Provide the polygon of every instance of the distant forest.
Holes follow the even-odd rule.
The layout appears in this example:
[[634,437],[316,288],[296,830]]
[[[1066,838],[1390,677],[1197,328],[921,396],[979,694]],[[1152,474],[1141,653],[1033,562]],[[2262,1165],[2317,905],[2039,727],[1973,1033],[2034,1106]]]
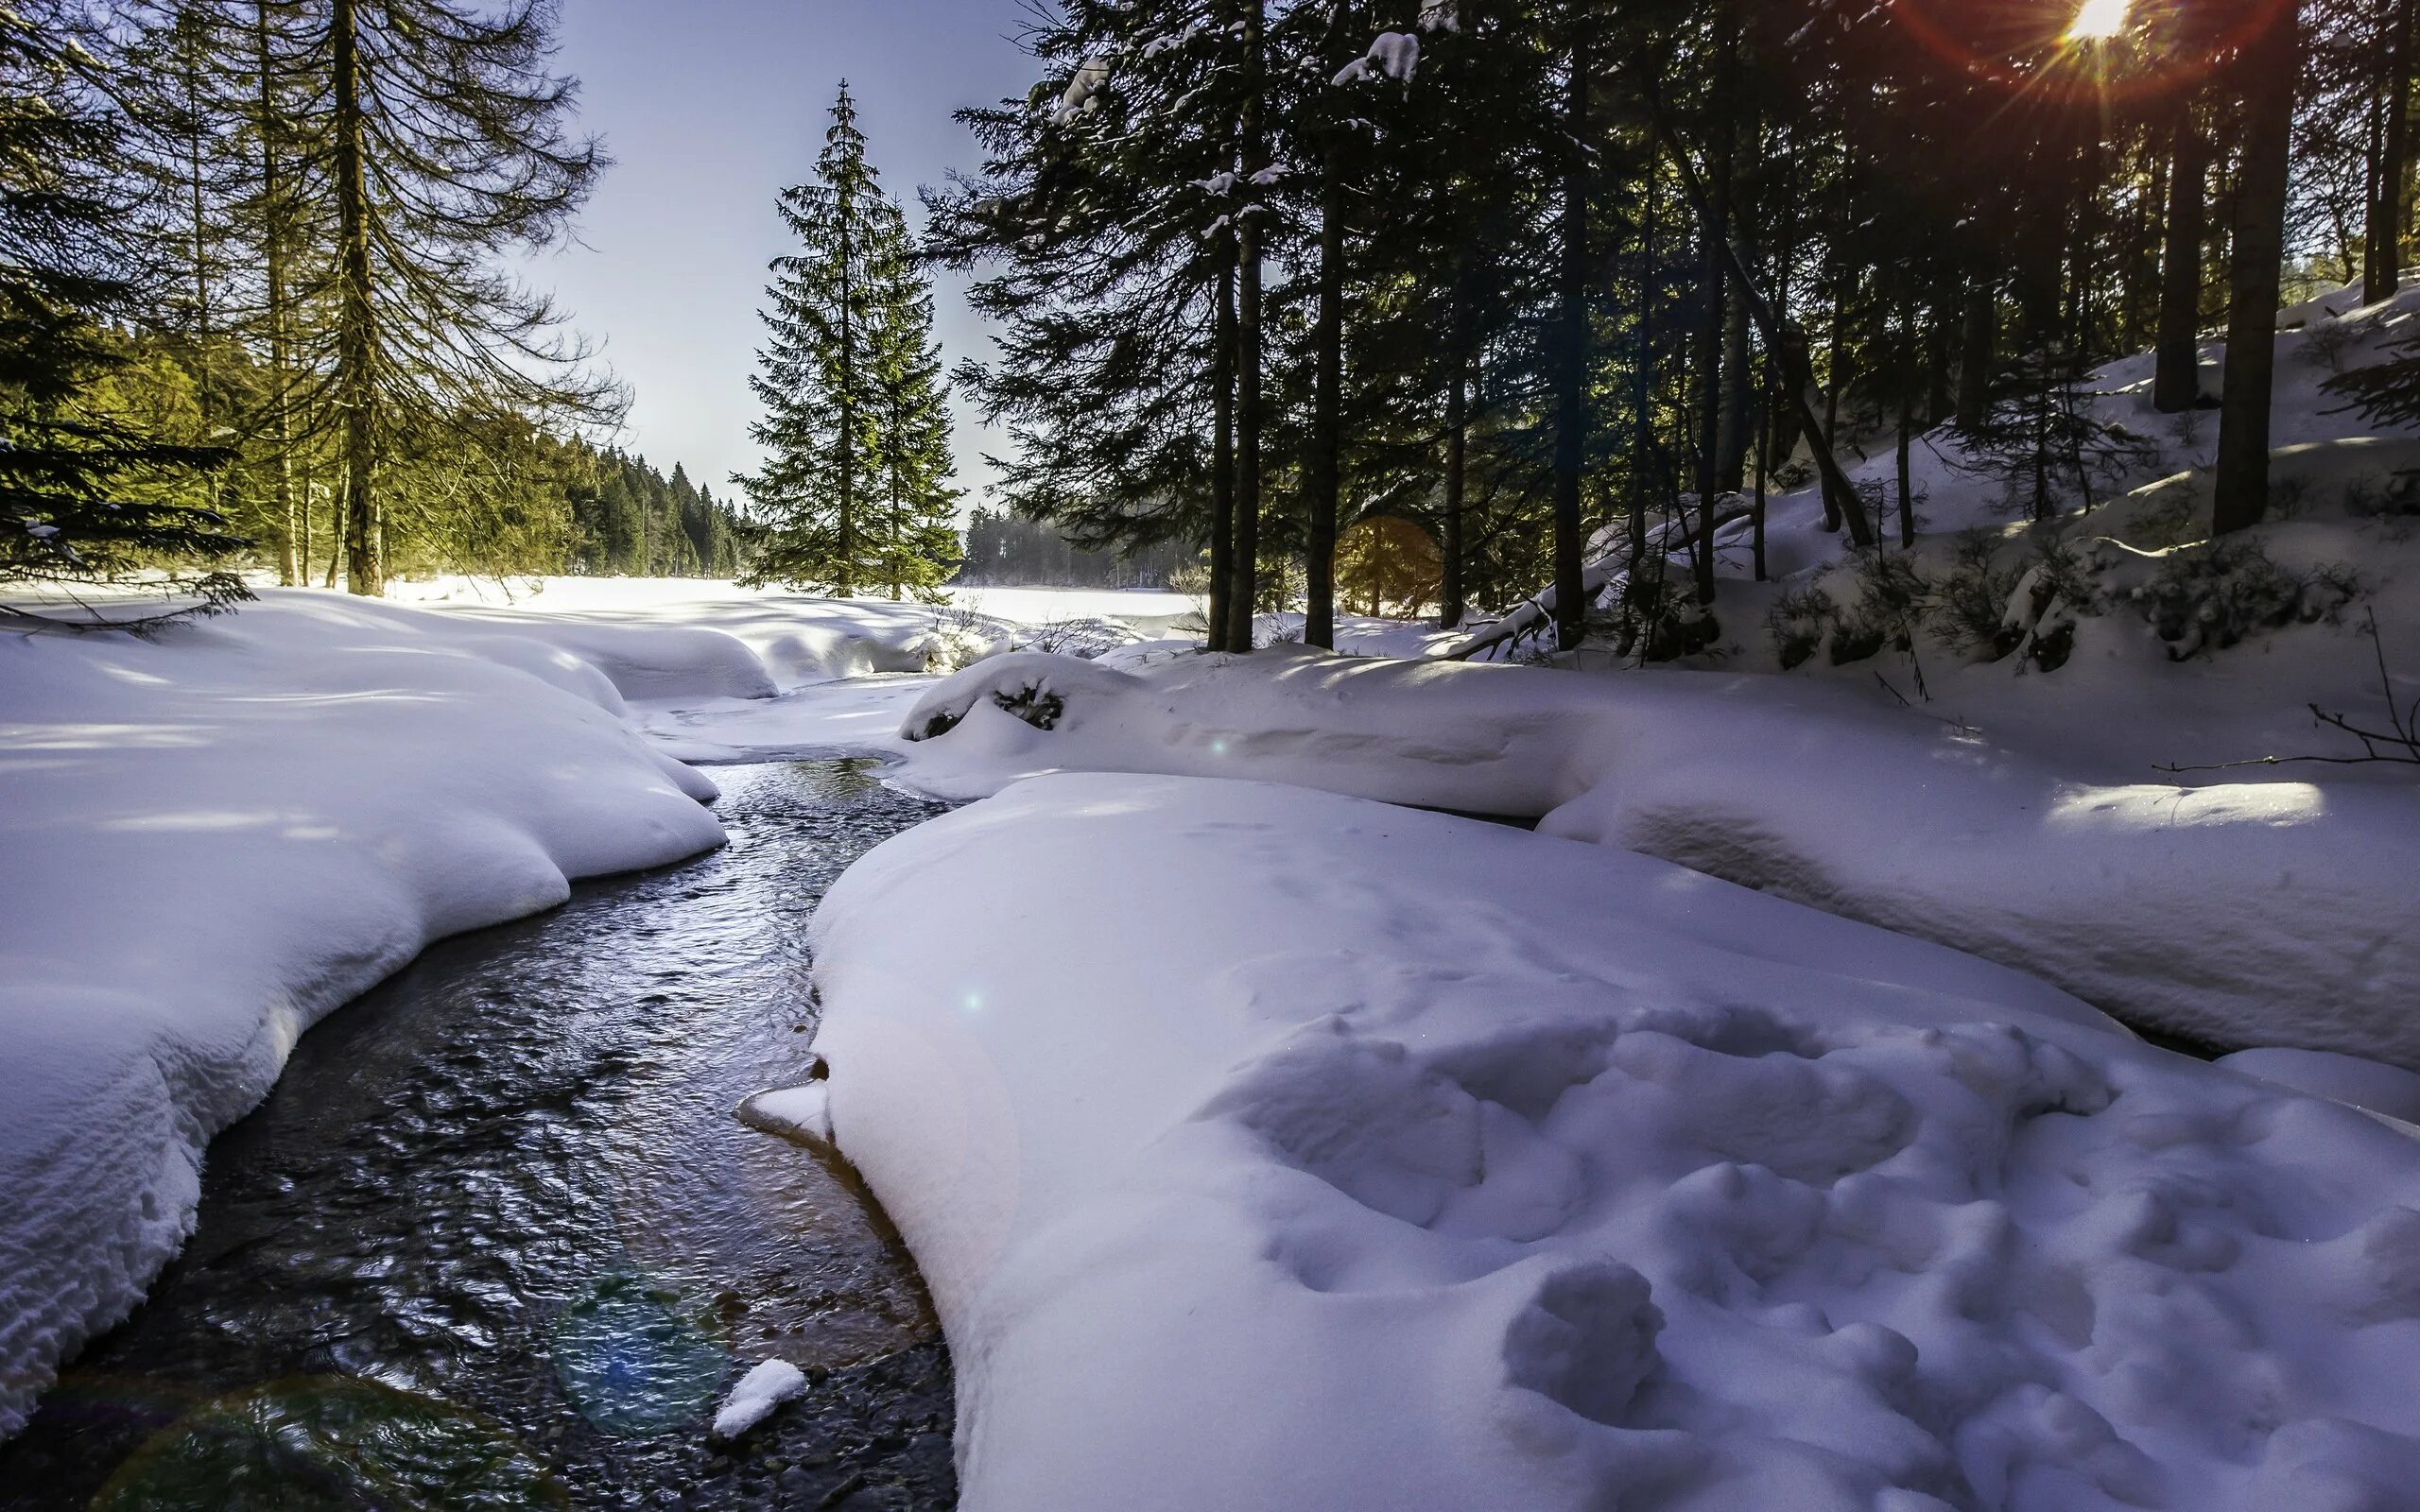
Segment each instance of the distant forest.
[[1082,550],[1069,543],[1054,526],[978,507],[970,513],[964,531],[965,556],[954,582],[971,585],[1019,585],[1115,589],[1169,586],[1172,578],[1198,565],[1201,551],[1190,543],[1166,542],[1139,547],[1128,553]]
[[740,570],[745,524],[706,489],[694,485],[678,462],[667,479],[639,455],[588,453],[591,480],[581,479],[567,486],[572,544],[564,565],[572,572],[596,575],[734,577]]

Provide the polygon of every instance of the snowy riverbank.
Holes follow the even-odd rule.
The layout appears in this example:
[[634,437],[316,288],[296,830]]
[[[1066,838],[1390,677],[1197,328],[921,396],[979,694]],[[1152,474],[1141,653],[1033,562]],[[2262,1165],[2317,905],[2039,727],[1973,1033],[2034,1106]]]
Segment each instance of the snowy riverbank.
[[710,782],[633,733],[630,698],[768,701],[788,679],[923,664],[931,611],[764,598],[740,614],[491,611],[441,613],[318,593],[274,592],[235,614],[166,629],[147,643],[118,635],[0,637],[0,870],[12,880],[0,933],[0,1437],[14,1431],[60,1358],[125,1314],[188,1230],[204,1146],[264,1095],[302,1030],[444,935],[551,907],[574,879],[670,863],[722,842]]
[[968,1508],[2253,1508],[2393,1506],[2420,1472],[2409,1405],[2420,1392],[2420,1142],[2369,1117],[2139,1044],[2033,979],[1628,853],[1290,787],[1156,777],[1043,777],[886,843],[836,886],[814,924],[837,1132],[920,1259],[959,1366],[961,1503]]

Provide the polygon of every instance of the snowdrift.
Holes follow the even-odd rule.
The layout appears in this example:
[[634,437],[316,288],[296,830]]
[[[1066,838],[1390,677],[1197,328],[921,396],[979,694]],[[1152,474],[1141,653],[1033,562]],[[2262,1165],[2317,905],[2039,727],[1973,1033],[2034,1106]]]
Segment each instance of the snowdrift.
[[[834,887],[813,924],[835,1126],[924,1267],[958,1362],[964,1508],[1438,1509],[2005,1508],[2009,1512],[2399,1506],[2420,1471],[2420,1147],[2406,1129],[2141,1044],[2039,981],[1636,855],[1289,787],[1165,777],[1046,776],[885,843]],[[1069,708],[1064,738],[1114,727],[1203,761],[1215,734],[1138,718],[1141,698]],[[1377,680],[1327,694],[1349,732],[1376,724]],[[1445,763],[1401,754],[1367,765],[1443,793]],[[1480,768],[1554,764],[1490,760],[1475,733],[1452,748]]]
[[1062,769],[1248,777],[1462,813],[1540,817],[1542,833],[1627,848],[2029,971],[2128,1021],[2224,1044],[2295,1045],[2420,1066],[2420,931],[2412,928],[2408,858],[2420,850],[2420,804],[2401,786],[2282,782],[2198,785],[2083,780],[1962,725],[1876,706],[1846,688],[1803,679],[1669,671],[1598,677],[1504,666],[1336,657],[1282,648],[1246,658],[1193,657],[1133,669],[1030,654],[994,658],[937,683],[909,710],[900,733],[913,743],[901,780],[942,797],[975,798],[1026,774]]
[[0,873],[9,880],[0,920],[0,1437],[15,1431],[61,1358],[124,1315],[189,1230],[206,1142],[264,1096],[302,1030],[444,935],[544,909],[566,898],[569,879],[666,864],[721,843],[710,782],[646,747],[619,719],[623,695],[649,687],[742,686],[752,663],[737,642],[711,631],[539,634],[321,593],[275,593],[241,613],[164,631],[150,644],[121,635],[0,636]]

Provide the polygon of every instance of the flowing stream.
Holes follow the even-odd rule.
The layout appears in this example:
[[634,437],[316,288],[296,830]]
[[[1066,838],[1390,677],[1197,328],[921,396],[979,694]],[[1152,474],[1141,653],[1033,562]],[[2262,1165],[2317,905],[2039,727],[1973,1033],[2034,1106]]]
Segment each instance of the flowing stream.
[[[844,1167],[733,1118],[747,1093],[802,1079],[813,1026],[804,926],[824,887],[863,850],[941,810],[883,787],[870,762],[819,761],[717,769],[730,848],[681,867],[589,885],[550,914],[448,940],[304,1036],[269,1100],[210,1148],[197,1233],[128,1323],[85,1349],[23,1435],[0,1448],[0,1509],[205,1509],[628,1507],[909,1509],[953,1504],[950,1367],[920,1280],[878,1209]],[[709,1443],[705,1421],[745,1367],[772,1355],[805,1367],[811,1389],[732,1448]]]

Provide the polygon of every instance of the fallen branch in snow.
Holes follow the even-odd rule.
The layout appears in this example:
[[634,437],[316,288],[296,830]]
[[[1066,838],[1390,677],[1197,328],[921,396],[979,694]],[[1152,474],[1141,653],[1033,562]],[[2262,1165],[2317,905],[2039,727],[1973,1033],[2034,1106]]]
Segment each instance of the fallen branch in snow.
[[2156,769],[2171,773],[2304,763],[2337,765],[2362,765],[2376,763],[2420,765],[2420,699],[2399,711],[2374,610],[2365,609],[2365,632],[2372,640],[2391,731],[2368,730],[2353,724],[2347,715],[2322,710],[2316,703],[2307,705],[2318,725],[2334,728],[2354,736],[2364,747],[2363,755],[2324,755],[2267,756],[2217,764],[2160,765]]

